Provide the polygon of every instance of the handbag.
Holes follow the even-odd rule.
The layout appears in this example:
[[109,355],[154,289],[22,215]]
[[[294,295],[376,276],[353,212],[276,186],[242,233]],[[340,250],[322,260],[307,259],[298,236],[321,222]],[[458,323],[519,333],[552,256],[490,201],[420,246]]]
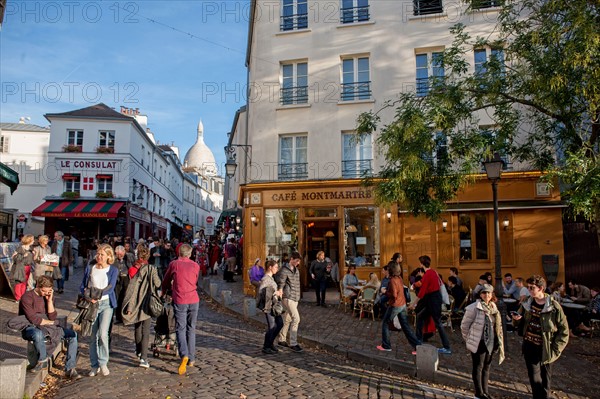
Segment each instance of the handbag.
[[90,307],[91,303],[91,302],[86,299],[83,294],[78,294],[77,300],[76,303],[76,308],[81,309],[87,309]]
[[[158,317],[162,314],[164,309],[164,305],[162,301],[158,296],[153,288],[152,283],[152,274],[156,272],[156,269],[152,268],[150,273],[147,274],[148,284],[148,291],[144,300],[144,304],[143,308],[145,312],[149,315],[154,318]],[[148,265],[147,267],[153,267]]]
[[399,315],[395,315],[394,319],[388,321],[388,327],[390,331],[401,331],[401,323],[400,325]]
[[277,299],[274,296],[272,305],[271,312],[273,316],[280,316],[284,314],[285,313],[285,309],[281,301]]
[[442,302],[446,305],[450,305],[450,302],[449,295],[446,288],[445,284],[442,282],[440,278],[439,279],[440,287],[440,291],[442,298]]

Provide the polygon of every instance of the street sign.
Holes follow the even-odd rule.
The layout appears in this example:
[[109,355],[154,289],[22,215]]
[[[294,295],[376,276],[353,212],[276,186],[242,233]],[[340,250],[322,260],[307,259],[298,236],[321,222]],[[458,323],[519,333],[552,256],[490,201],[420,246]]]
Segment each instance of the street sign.
[[208,216],[206,217],[206,221],[208,224],[212,224],[214,221],[214,217],[212,216]]
[[23,214],[20,214],[18,217],[18,221],[21,222],[25,222],[26,218],[27,217]]

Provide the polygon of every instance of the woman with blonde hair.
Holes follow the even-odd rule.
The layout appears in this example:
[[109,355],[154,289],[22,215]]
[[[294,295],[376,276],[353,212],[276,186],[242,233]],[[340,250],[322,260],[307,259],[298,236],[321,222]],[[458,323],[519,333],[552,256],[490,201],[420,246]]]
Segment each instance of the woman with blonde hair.
[[123,321],[125,325],[134,324],[135,332],[135,336],[136,354],[139,359],[139,367],[145,368],[149,368],[148,357],[148,352],[151,318],[144,308],[143,304],[147,296],[153,293],[158,297],[158,291],[161,285],[161,279],[159,278],[157,268],[148,264],[148,260],[150,256],[150,252],[148,248],[140,245],[137,251],[137,260],[128,270],[130,281],[123,302]]
[[30,248],[34,241],[34,236],[30,234],[27,234],[22,237],[20,246],[18,247],[13,255],[13,262],[10,275],[13,282],[14,292],[16,301],[19,301],[27,289],[27,282],[33,266],[35,265],[33,254],[31,248]]
[[365,287],[372,287],[376,289],[377,290],[379,290],[381,283],[376,273],[372,272],[369,276],[369,280],[366,285]]
[[94,377],[100,372],[105,376],[109,375],[109,370],[107,366],[109,359],[109,330],[113,314],[113,309],[117,307],[117,300],[115,292],[115,287],[118,275],[118,269],[112,265],[115,260],[114,252],[111,246],[107,244],[100,244],[97,249],[96,256],[96,264],[88,266],[85,271],[80,291],[89,301],[97,307],[97,314],[92,324],[91,337],[89,346],[91,369],[89,376]]
[[[45,265],[41,264],[42,259],[47,255],[51,255],[51,247],[48,245],[49,241],[49,237],[46,235],[41,235],[38,239],[38,246],[34,247],[33,250],[35,265],[35,281],[40,276],[45,275],[46,267]],[[56,280],[60,278],[60,269],[57,267],[53,267],[52,278]]]

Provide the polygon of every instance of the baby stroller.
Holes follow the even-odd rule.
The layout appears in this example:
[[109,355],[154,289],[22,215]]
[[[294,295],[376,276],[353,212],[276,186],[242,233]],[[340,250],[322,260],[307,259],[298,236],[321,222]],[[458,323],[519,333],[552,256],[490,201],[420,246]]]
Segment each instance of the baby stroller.
[[160,316],[157,317],[154,329],[155,331],[155,338],[151,348],[154,357],[159,358],[161,353],[175,355],[173,356],[178,356],[175,330],[176,332],[176,326],[175,315],[171,296],[167,294],[164,298],[164,306],[163,311]]

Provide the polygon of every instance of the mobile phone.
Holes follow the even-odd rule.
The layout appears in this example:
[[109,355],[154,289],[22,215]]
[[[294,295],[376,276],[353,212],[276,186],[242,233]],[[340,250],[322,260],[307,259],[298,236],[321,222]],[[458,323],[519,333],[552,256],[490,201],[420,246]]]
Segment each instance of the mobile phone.
[[511,311],[510,314],[514,316],[520,316],[520,314],[516,311]]

